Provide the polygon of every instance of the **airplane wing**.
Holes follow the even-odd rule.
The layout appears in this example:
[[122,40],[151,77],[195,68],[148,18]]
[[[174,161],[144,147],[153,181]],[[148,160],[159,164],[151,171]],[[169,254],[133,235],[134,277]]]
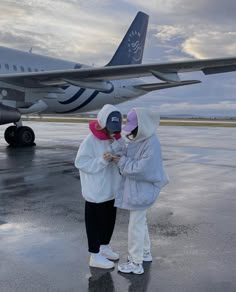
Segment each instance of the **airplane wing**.
[[186,72],[201,71],[206,75],[236,71],[236,57],[230,58],[209,59],[173,62],[161,63],[143,64],[121,65],[115,66],[95,67],[65,70],[58,70],[37,72],[6,74],[0,74],[0,81],[12,84],[19,86],[32,88],[35,87],[43,87],[54,86],[59,87],[66,84],[75,84],[77,81],[85,83],[83,87],[86,87],[86,82],[102,82],[109,80],[154,76],[163,81],[171,83],[181,82],[177,74]]

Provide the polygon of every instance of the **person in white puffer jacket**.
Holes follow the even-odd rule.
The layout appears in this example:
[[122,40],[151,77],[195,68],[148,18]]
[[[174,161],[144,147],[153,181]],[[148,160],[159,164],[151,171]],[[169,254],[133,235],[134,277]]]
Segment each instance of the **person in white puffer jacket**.
[[118,271],[125,273],[143,274],[144,270],[142,265],[143,261],[152,261],[150,241],[146,217],[148,210],[156,200],[162,188],[169,182],[169,178],[163,166],[161,148],[159,140],[156,134],[156,129],[159,123],[159,114],[148,109],[136,108],[130,111],[127,115],[127,122],[123,129],[127,134],[129,141],[127,149],[123,154],[113,157],[113,161],[117,163],[120,172],[124,178],[122,190],[116,194],[115,206],[123,209],[130,210],[130,214],[128,232],[128,261],[123,264],[118,265]]
[[120,139],[122,116],[119,110],[112,105],[106,104],[99,112],[97,116],[97,120],[89,123],[89,127],[91,132],[80,145],[75,161],[75,165],[79,170],[82,189],[82,194],[85,199],[85,222],[88,241],[88,249],[91,254],[89,264],[91,267],[95,267],[107,269],[114,267],[114,263],[110,260],[115,260],[119,259],[119,255],[111,249],[109,245],[114,229],[116,217],[116,207],[114,207],[114,199],[119,189],[122,178],[115,163],[112,160],[112,151],[122,143],[116,141]]

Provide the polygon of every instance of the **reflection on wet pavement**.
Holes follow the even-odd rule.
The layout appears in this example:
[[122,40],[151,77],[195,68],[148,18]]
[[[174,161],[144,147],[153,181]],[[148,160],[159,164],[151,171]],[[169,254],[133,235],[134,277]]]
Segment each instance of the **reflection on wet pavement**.
[[[30,123],[36,134],[36,146],[32,148],[8,148],[2,139],[0,146],[0,274],[1,292],[64,291],[80,292],[87,291],[152,291],[236,291],[236,249],[236,234],[235,217],[236,199],[235,195],[236,187],[236,128],[159,127],[158,131],[162,145],[164,160],[171,182],[163,191],[155,204],[149,211],[148,219],[152,245],[153,262],[144,265],[145,273],[141,275],[125,275],[117,272],[117,266],[111,271],[89,268],[88,263],[89,258],[84,223],[84,202],[81,196],[79,174],[73,164],[78,146],[88,132],[86,124]],[[121,262],[127,258],[127,239],[128,211],[119,210],[112,245],[121,254]],[[3,126],[0,135],[5,131]]]

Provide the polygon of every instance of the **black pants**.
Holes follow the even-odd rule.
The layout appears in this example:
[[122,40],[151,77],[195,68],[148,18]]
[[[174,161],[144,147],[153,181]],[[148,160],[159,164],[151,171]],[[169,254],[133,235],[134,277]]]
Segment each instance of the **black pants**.
[[85,202],[85,221],[88,243],[88,248],[89,252],[94,253],[98,253],[99,251],[100,245],[106,245],[110,242],[113,232],[115,224],[116,216],[116,207],[114,207],[114,199],[106,202],[101,203],[97,203]]

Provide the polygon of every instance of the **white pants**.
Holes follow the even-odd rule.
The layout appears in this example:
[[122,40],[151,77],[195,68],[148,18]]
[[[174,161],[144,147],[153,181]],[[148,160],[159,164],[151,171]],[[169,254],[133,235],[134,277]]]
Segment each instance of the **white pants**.
[[147,212],[147,210],[137,210],[133,211],[130,211],[130,214],[128,230],[128,250],[129,254],[132,258],[135,263],[142,263],[143,261],[143,254],[146,253],[150,252],[151,247],[148,229],[146,216]]

